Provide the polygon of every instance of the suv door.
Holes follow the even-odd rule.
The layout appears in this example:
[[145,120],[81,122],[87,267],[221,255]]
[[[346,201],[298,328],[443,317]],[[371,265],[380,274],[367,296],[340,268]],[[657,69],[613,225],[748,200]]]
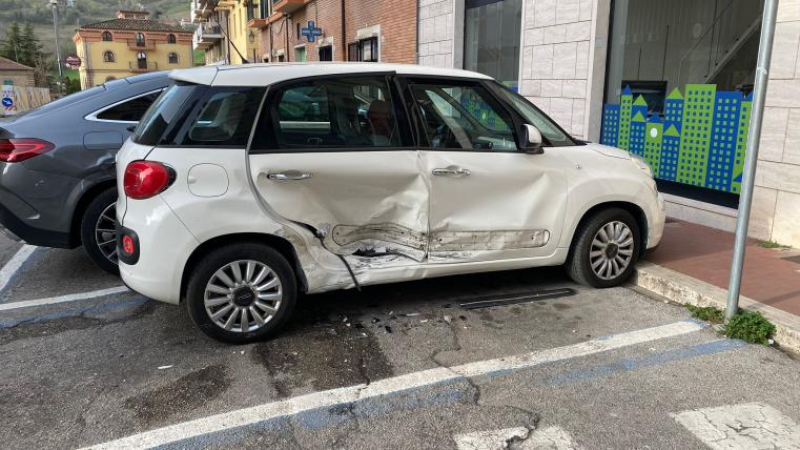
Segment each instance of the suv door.
[[486,261],[533,258],[551,255],[556,251],[567,204],[567,162],[548,149],[541,155],[527,154],[517,149],[517,131],[522,122],[511,108],[495,96],[483,82],[468,80],[408,78],[408,90],[415,105],[422,148],[421,156],[431,187],[429,261],[442,263]]
[[394,265],[416,265],[425,259],[427,251],[428,209],[428,188],[409,129],[407,118],[392,74],[308,78],[271,87],[249,155],[251,176],[264,202],[276,213],[286,219],[311,228],[323,239],[324,247],[341,256],[373,258],[370,267],[379,267],[381,260],[373,257],[388,256]]

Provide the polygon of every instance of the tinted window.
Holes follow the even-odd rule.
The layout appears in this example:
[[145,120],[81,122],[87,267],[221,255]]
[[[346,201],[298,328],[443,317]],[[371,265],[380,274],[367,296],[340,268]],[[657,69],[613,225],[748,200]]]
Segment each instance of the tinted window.
[[410,87],[422,120],[422,131],[427,136],[430,147],[451,149],[509,151],[516,151],[517,147],[513,130],[513,122],[505,110],[495,102],[485,89],[477,84],[460,84],[438,83],[434,84],[412,83]]
[[364,78],[326,79],[291,85],[280,90],[276,94],[270,111],[271,125],[278,149],[325,148],[390,147],[402,146],[402,139],[398,122],[398,115],[391,97],[391,91],[386,78]]
[[548,117],[525,98],[509,90],[501,85],[492,83],[490,86],[495,93],[500,97],[511,104],[526,121],[537,128],[548,142],[550,146],[572,146],[576,143],[564,132]]
[[115,121],[138,122],[144,115],[147,110],[155,101],[161,92],[156,92],[135,98],[107,109],[96,116],[98,119],[103,120]]
[[189,84],[181,84],[171,86],[165,90],[146,113],[140,122],[134,134],[134,141],[140,144],[154,146],[159,144],[162,137],[170,125],[174,123],[176,118],[186,102],[192,95],[205,90],[206,87]]

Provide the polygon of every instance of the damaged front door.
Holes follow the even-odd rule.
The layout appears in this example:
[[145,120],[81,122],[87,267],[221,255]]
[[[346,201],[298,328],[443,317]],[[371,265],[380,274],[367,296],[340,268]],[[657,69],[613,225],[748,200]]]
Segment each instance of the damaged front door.
[[419,114],[423,138],[427,137],[427,147],[421,153],[431,186],[429,261],[434,262],[467,262],[524,259],[549,256],[555,252],[564,218],[567,201],[566,161],[556,154],[531,155],[518,150],[512,111],[495,98],[482,83],[469,81],[454,81],[411,79],[408,85]]
[[327,249],[357,263],[357,267],[418,264],[426,258],[427,244],[429,193],[408,126],[408,120],[399,104],[391,75],[328,77],[308,79],[271,88],[256,136],[249,152],[251,175],[260,194],[273,211],[285,218],[313,229]]

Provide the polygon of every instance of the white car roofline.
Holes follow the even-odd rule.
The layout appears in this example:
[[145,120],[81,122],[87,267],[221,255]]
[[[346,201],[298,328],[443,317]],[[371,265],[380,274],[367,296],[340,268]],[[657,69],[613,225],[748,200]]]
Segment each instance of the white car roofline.
[[436,68],[410,64],[365,63],[345,62],[324,62],[322,63],[262,63],[242,65],[214,66],[207,66],[195,68],[173,70],[169,75],[173,80],[206,85],[235,86],[266,86],[285,81],[300,78],[329,75],[338,75],[393,72],[402,75],[427,76],[438,76],[487,80],[492,78],[479,73],[458,69],[450,69]]

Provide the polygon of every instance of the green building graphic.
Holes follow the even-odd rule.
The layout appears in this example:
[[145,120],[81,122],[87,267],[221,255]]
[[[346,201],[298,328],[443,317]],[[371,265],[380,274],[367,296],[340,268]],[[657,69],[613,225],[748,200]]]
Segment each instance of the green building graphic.
[[686,86],[684,96],[677,87],[665,98],[663,111],[650,111],[643,96],[636,96],[635,101],[630,88],[626,87],[621,95],[619,104],[608,104],[604,106],[601,143],[621,148],[643,157],[650,165],[656,178],[671,182],[677,182],[725,192],[740,193],[743,167],[752,108],[752,95],[745,96],[739,91],[718,91],[715,85],[692,84]]
[[705,182],[712,131],[713,111],[715,101],[716,85],[705,85],[691,84],[686,86],[686,92],[682,123],[682,139],[679,154],[677,182],[698,186],[704,186]]
[[737,136],[735,156],[732,175],[731,192],[740,194],[744,162],[744,157],[749,129],[753,98],[751,93],[744,100],[741,104],[739,119],[739,124]]
[[644,158],[648,163],[656,176],[659,176],[661,167],[661,160],[663,137],[663,124],[658,115],[654,115],[648,122],[646,126],[645,139]]
[[633,101],[633,97],[630,88],[626,87],[621,97],[620,102],[619,130],[617,146],[622,149],[628,150],[629,148],[631,125],[631,114]]

